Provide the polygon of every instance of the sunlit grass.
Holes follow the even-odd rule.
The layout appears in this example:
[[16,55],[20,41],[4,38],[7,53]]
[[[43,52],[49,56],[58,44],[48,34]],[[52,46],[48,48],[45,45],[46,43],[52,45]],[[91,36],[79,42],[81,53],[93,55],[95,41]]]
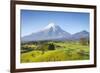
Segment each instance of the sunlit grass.
[[[43,62],[58,61],[62,61],[77,60],[88,60],[89,58],[89,46],[87,45],[82,45],[78,43],[75,43],[71,42],[73,43],[63,42],[56,42],[58,43],[54,42],[53,42],[56,47],[56,50],[52,50],[50,51],[51,50],[47,50],[43,53],[45,54],[42,54],[42,51],[37,50],[29,51],[31,52],[21,53],[21,63],[38,62]],[[36,48],[36,45],[29,45],[34,47],[35,46]],[[60,47],[57,47],[58,46]]]

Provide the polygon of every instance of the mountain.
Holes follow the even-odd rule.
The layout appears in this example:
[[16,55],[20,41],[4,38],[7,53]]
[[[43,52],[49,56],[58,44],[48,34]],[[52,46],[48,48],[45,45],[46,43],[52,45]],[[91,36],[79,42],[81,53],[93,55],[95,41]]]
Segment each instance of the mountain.
[[84,38],[89,39],[89,32],[85,31],[85,30],[78,32],[74,34],[71,34],[65,31],[61,28],[59,28],[61,27],[53,23],[51,23],[49,24],[41,30],[37,32],[31,34],[23,37],[21,39],[22,42],[37,41],[50,40],[56,40],[54,41],[61,40],[59,41],[68,40],[80,40],[80,38]]
[[51,23],[49,24],[41,30],[35,33],[33,33],[29,35],[25,36],[20,39],[23,41],[34,41],[47,40],[58,40],[62,39],[60,40],[65,39],[69,39],[71,35],[71,34],[63,30],[57,25],[53,23]]
[[84,30],[84,31],[79,32],[74,34],[69,38],[72,40],[79,40],[80,38],[84,38],[89,39],[89,32],[88,32]]

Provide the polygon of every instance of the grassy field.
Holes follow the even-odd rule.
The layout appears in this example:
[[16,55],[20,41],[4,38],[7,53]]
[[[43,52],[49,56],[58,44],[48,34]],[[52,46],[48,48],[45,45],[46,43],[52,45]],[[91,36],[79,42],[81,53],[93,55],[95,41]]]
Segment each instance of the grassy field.
[[67,61],[71,60],[69,61],[74,60],[88,60],[89,58],[89,44],[85,44],[85,45],[82,44],[78,41],[62,41],[64,42],[60,41],[57,42],[53,41],[50,41],[46,42],[41,42],[43,43],[38,42],[32,43],[34,42],[30,43],[26,43],[21,45],[21,57],[20,55],[21,59],[21,63],[37,62],[43,62],[58,61]]

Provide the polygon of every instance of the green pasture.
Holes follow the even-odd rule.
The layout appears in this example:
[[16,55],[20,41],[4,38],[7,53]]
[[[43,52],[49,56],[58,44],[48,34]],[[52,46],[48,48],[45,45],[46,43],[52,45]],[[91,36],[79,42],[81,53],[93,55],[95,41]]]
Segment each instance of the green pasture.
[[[46,43],[45,45],[41,44],[33,44],[35,43],[20,45],[22,46],[21,50],[21,54],[20,59],[21,57],[21,63],[38,62],[45,62],[60,61],[66,61],[81,60],[88,60],[89,58],[89,45],[83,45],[78,42],[72,42],[74,41],[70,42],[65,42],[67,41],[60,42],[60,41],[58,42],[46,42]],[[48,50],[48,44],[49,44],[52,43],[54,45],[55,49],[53,50]]]

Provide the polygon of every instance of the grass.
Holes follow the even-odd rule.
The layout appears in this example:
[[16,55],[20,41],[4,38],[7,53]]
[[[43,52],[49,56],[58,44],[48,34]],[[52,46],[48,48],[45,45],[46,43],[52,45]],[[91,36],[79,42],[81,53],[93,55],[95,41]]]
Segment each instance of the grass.
[[[81,45],[80,43],[74,42],[69,42],[71,43],[67,42],[52,42],[55,46],[55,50],[46,50],[44,53],[44,55],[41,50],[33,50],[28,52],[22,53],[21,54],[21,63],[37,62],[43,62],[58,61],[62,61],[77,60],[88,60],[89,58],[89,46],[87,45]],[[32,47],[36,47],[36,45],[32,44],[28,46]],[[43,48],[45,48],[44,46]]]

